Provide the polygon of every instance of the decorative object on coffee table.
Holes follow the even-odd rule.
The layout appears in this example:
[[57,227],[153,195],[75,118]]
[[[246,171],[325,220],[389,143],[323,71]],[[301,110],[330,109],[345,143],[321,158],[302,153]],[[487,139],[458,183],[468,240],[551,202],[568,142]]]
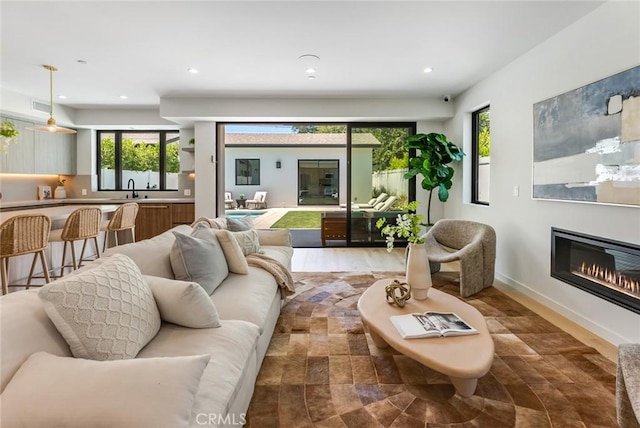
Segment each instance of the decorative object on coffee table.
[[406,303],[411,297],[411,288],[407,283],[398,281],[399,280],[394,280],[385,287],[386,299],[387,303],[391,304],[395,304],[399,307],[404,307]]
[[406,277],[407,281],[411,287],[413,297],[418,300],[422,300],[427,299],[429,291],[432,285],[431,274],[426,251],[424,243],[410,243],[408,247],[408,252],[406,262]]

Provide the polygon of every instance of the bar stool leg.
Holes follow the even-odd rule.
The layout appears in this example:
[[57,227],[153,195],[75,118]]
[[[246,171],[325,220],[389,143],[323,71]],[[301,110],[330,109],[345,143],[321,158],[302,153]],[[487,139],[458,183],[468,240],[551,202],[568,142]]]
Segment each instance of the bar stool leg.
[[8,294],[8,279],[7,266],[8,258],[2,258],[0,261],[0,272],[2,287],[2,295],[4,295]]
[[99,258],[101,257],[98,240],[96,235],[93,239],[95,247],[97,257],[95,258]]
[[47,283],[51,282],[49,274],[48,267],[45,256],[44,251],[39,251],[40,258],[43,270],[44,275],[45,283]]
[[63,277],[64,275],[64,269],[66,261],[66,257],[67,245],[68,241],[64,241],[63,244],[63,250],[62,261],[60,269],[59,277]]
[[83,241],[83,245],[81,250],[80,257],[78,263],[78,267],[81,267],[83,262],[84,254],[87,242],[87,238]]
[[133,228],[129,229],[131,230],[132,242],[136,242],[135,237],[135,229]]
[[114,231],[115,242],[115,246],[119,246],[118,237],[118,231]]
[[75,270],[78,268],[77,263],[77,261],[75,249],[75,242],[73,241],[70,242],[71,250],[72,254],[73,270]]
[[36,253],[34,253],[34,257],[33,257],[31,266],[29,274],[27,281],[26,288],[28,290],[30,286],[34,271],[36,262],[38,258],[38,254]]

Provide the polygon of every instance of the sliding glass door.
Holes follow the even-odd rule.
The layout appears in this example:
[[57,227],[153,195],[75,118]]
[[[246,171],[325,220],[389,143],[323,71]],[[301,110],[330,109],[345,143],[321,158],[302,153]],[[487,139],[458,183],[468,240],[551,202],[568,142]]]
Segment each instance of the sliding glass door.
[[407,171],[409,152],[405,146],[406,137],[415,134],[415,123],[371,123],[367,124],[349,124],[348,160],[349,164],[349,193],[351,203],[347,205],[349,230],[348,237],[348,245],[359,246],[383,246],[385,241],[376,225],[379,218],[386,217],[393,221],[404,204],[415,199],[415,185],[409,180],[404,179],[404,175]]

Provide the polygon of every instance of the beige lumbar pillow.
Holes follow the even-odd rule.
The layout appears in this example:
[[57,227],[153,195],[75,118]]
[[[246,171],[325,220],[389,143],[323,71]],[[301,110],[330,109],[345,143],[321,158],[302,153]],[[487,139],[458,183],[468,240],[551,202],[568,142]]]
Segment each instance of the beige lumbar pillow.
[[281,229],[256,229],[258,236],[260,246],[291,246],[291,237],[289,229],[285,228]]
[[2,393],[2,412],[0,418],[0,426],[9,426],[85,428],[90,426],[152,428],[161,427],[188,427],[191,413],[202,374],[211,356],[207,355],[161,358],[149,358],[114,361],[99,361],[55,356],[44,352],[38,352],[31,355],[22,365]]
[[234,238],[233,233],[227,230],[218,230],[212,229],[218,239],[224,253],[230,273],[231,272],[238,274],[248,274],[248,264],[242,249],[236,239]]
[[46,313],[69,345],[74,357],[98,360],[112,360],[134,358],[138,353],[158,332],[161,322],[160,316],[152,293],[135,263],[127,255],[115,254],[104,261],[98,266],[75,275],[55,281],[43,287],[39,292],[39,297],[43,302]]
[[144,278],[151,290],[156,301],[162,320],[171,323],[190,328],[209,328],[220,327],[219,315],[213,301],[203,288],[197,282],[189,282],[145,275]]

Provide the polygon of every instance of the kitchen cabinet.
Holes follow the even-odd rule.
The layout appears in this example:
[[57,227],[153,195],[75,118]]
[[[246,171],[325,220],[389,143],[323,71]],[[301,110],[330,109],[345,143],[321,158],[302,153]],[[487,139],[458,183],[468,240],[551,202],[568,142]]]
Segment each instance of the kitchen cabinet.
[[195,219],[195,203],[172,203],[172,223],[173,227],[182,224],[192,224]]
[[168,203],[141,203],[139,206],[139,210],[136,219],[136,227],[135,229],[136,241],[150,238],[155,236],[172,228],[173,227],[172,218],[172,204]]
[[31,126],[35,123],[22,120],[4,117],[0,117],[0,122],[6,120],[13,123],[18,131],[17,143],[9,145],[6,153],[0,153],[0,172],[6,173],[49,174],[76,175],[76,134],[63,134],[40,132],[26,129],[27,126]]

